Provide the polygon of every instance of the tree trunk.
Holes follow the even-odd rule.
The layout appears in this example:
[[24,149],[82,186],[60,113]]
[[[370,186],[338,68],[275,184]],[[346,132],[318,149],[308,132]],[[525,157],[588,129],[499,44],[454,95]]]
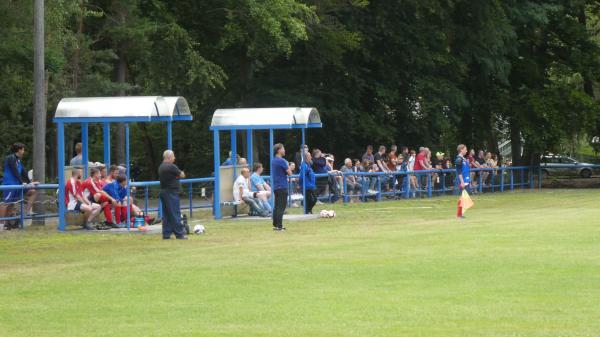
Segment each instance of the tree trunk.
[[518,122],[514,116],[509,119],[510,123],[510,132],[511,146],[511,150],[513,165],[521,165],[522,157],[521,153],[522,149],[521,135],[520,126]]
[[[125,129],[123,123],[118,123],[115,129],[116,135],[115,154],[116,152],[116,164],[125,163]],[[117,78],[118,83],[123,86],[126,82],[127,67],[127,63],[124,51],[121,49],[119,53],[118,71]],[[121,89],[119,92],[119,96],[125,96],[125,90]]]
[[[34,181],[45,182],[45,166],[46,156],[45,152],[46,130],[46,102],[44,44],[44,0],[34,0],[34,87],[34,98],[33,129],[33,171]],[[39,193],[37,202],[34,205],[34,212],[41,214],[45,214],[45,209],[43,201],[44,193]],[[44,218],[32,222],[36,225],[44,225]]]

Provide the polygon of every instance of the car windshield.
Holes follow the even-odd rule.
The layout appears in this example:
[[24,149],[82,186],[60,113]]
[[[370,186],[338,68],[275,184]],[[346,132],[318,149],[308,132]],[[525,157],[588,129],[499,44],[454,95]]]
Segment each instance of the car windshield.
[[570,158],[566,157],[562,157],[561,160],[562,163],[571,164],[576,163],[576,161]]

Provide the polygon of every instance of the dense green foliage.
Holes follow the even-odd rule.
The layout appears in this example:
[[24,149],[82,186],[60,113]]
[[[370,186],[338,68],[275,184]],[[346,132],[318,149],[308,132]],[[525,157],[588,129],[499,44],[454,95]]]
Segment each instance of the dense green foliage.
[[58,233],[52,229],[17,231],[0,234],[0,318],[0,335],[13,337],[120,336],[258,336],[327,336],[518,337],[597,336],[600,329],[598,298],[600,277],[600,229],[597,224],[599,189],[487,194],[476,197],[476,206],[468,212],[466,222],[454,219],[455,197],[341,205],[329,205],[338,211],[335,219],[286,222],[287,233],[272,232],[269,221],[202,221],[208,232],[185,241],[162,242],[157,235],[80,234]]
[[[175,126],[175,146],[180,164],[196,176],[212,172],[212,141],[207,127],[215,107],[317,106],[326,128],[309,133],[309,144],[343,156],[360,154],[366,144],[427,145],[450,152],[457,142],[496,151],[499,141],[511,139],[516,150],[524,139],[525,159],[515,155],[514,161],[528,163],[535,154],[547,150],[561,150],[599,132],[599,110],[595,85],[600,78],[599,2],[588,0],[510,0],[500,1],[436,0],[373,1],[363,0],[59,0],[46,2],[46,52],[49,122],[59,99],[68,96],[141,95],[182,95],[189,99],[195,122]],[[32,96],[32,10],[30,1],[0,1],[0,127],[2,148],[17,140],[31,144]],[[133,128],[133,152],[145,178],[152,178],[165,142],[164,125],[139,125]],[[53,125],[48,125],[48,176],[55,176],[55,137]],[[92,129],[92,158],[101,159],[100,130]],[[293,147],[298,145],[298,135],[277,134],[277,139]],[[69,150],[79,137],[77,127],[69,129]],[[264,144],[264,135],[258,135],[258,144]]]

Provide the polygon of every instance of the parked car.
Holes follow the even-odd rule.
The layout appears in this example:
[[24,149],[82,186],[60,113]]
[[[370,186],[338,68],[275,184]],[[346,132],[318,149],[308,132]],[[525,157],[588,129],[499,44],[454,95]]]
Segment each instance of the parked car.
[[590,178],[592,175],[597,173],[598,169],[594,167],[594,164],[576,162],[576,160],[567,156],[552,154],[546,154],[541,157],[540,165],[542,170],[542,174],[544,178],[551,176],[579,176],[583,178]]

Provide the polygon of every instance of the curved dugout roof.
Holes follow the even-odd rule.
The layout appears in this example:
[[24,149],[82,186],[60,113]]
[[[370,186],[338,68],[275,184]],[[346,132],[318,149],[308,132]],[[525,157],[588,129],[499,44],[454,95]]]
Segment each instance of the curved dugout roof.
[[319,113],[316,108],[285,107],[283,108],[262,108],[240,109],[219,109],[214,112],[210,129],[215,130],[252,129],[281,129],[304,128],[318,128],[322,127]]
[[119,97],[95,97],[73,98],[63,98],[59,103],[57,107],[54,120],[68,123],[87,122],[143,122],[158,121],[181,120],[191,120],[192,118],[189,107],[185,98],[181,97],[143,96],[123,96]]

